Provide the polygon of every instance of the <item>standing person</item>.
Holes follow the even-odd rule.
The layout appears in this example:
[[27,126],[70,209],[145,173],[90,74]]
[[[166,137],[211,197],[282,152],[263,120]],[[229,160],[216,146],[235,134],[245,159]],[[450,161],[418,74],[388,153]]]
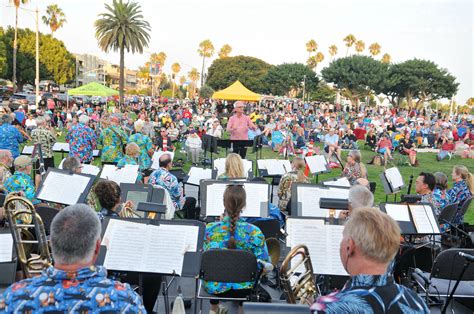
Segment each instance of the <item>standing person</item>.
[[98,144],[102,146],[102,150],[101,157],[102,163],[111,163],[115,164],[123,157],[125,146],[127,142],[128,137],[127,135],[120,125],[118,117],[110,117],[110,126],[102,131],[99,138]]
[[[227,131],[230,132],[230,140],[248,140],[248,132],[249,128],[256,129],[255,125],[248,116],[244,115],[244,104],[241,100],[234,103],[234,114],[229,120],[227,126]],[[246,155],[246,147],[239,145],[233,145],[234,152],[238,154],[244,159]]]
[[13,159],[11,151],[4,149],[0,149],[0,192],[4,190],[4,184],[7,179],[12,176],[11,172],[10,170],[13,164],[14,159]]
[[175,148],[172,144],[171,138],[168,136],[168,132],[166,128],[162,127],[161,127],[160,131],[160,135],[155,138],[154,144],[157,150],[158,149],[164,151],[174,151]]
[[[152,163],[151,156],[153,155],[153,151],[152,142],[150,138],[142,133],[142,130],[144,126],[144,122],[142,120],[138,120],[134,123],[135,133],[131,135],[128,139],[128,143],[135,143],[139,146],[140,150],[140,154],[138,158],[139,163],[140,167],[140,171],[144,172],[145,170],[149,169]],[[146,174],[145,177],[149,177]]]
[[72,126],[68,132],[66,140],[69,144],[70,149],[69,152],[69,156],[74,156],[78,157],[81,163],[90,163],[93,159],[93,151],[96,147],[96,135],[92,129],[87,125],[89,121],[89,117],[85,115],[81,115],[77,124]]
[[19,129],[12,125],[13,117],[9,114],[3,114],[0,118],[0,149],[4,149],[9,150],[12,154],[13,158],[20,156],[19,148],[19,144],[24,142],[25,138],[22,134]]
[[[54,154],[53,147],[56,142],[56,137],[55,133],[51,128],[46,125],[46,120],[42,115],[36,118],[37,129],[32,130],[31,134],[31,138],[34,144],[38,144],[41,146],[41,150],[44,163],[44,170],[48,170],[49,166],[54,168]],[[39,173],[39,159],[35,166],[37,170],[36,177],[36,182],[38,186],[41,173]]]
[[192,164],[196,166],[197,166],[199,162],[199,158],[202,151],[202,141],[200,137],[199,137],[194,129],[192,129],[186,140],[185,145],[186,149],[188,153],[191,157]]

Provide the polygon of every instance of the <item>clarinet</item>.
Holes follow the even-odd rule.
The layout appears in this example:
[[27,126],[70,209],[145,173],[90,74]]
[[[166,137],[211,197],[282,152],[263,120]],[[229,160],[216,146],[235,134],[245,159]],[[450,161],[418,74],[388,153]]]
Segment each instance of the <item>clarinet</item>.
[[414,174],[410,175],[410,178],[407,192],[408,196],[410,194],[413,180],[413,175]]

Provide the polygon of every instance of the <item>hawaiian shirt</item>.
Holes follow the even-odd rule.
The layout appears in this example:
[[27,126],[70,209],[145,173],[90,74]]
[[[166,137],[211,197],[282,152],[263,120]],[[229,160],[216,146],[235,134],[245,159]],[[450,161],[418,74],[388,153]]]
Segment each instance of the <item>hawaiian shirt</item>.
[[5,181],[4,186],[5,191],[9,193],[14,192],[23,192],[26,198],[31,201],[35,204],[39,203],[39,201],[35,199],[35,187],[32,178],[27,174],[17,171],[9,178]]
[[[138,164],[137,160],[127,155],[126,155],[118,161],[116,166],[120,168],[125,166],[126,165],[138,165]],[[140,170],[138,172],[137,181],[142,181],[143,177]]]
[[360,275],[352,276],[346,283],[342,290],[317,298],[316,302],[311,306],[311,310],[318,313],[326,312],[327,313],[430,313],[424,301],[413,291],[401,285],[395,283],[393,277],[387,274],[381,275]]
[[466,199],[472,197],[472,193],[470,192],[469,188],[464,180],[459,181],[454,183],[452,188],[447,191],[448,199],[449,199],[449,203],[459,203],[458,206],[458,211],[455,218],[453,222],[455,224],[460,224],[463,222],[463,218],[464,218],[462,214],[459,210],[462,206]]
[[169,193],[174,206],[176,210],[180,210],[184,204],[185,200],[183,196],[183,192],[181,187],[176,177],[167,170],[162,168],[161,168],[152,172],[149,178],[148,183],[152,185],[158,185],[166,189]]
[[72,126],[66,137],[66,140],[69,144],[70,148],[69,152],[69,156],[75,156],[79,158],[82,163],[91,162],[93,158],[93,151],[96,147],[97,138],[93,130],[89,127],[81,123],[77,123],[79,124]]
[[128,136],[122,128],[115,126],[110,126],[102,131],[99,138],[99,145],[102,145],[102,154],[101,156],[102,162],[118,162],[123,156],[123,148],[125,144],[126,146]]
[[41,276],[31,278],[12,284],[0,297],[0,312],[37,313],[110,313],[146,313],[140,296],[131,289],[129,284],[116,281],[107,278],[107,270],[101,266],[92,266],[69,272],[50,267],[44,271]]
[[15,127],[7,123],[3,123],[5,124],[0,125],[0,149],[5,149],[11,151],[13,158],[17,158],[20,154],[19,149],[19,144],[25,141],[19,130]]
[[9,168],[5,165],[1,163],[0,164],[0,190],[3,190],[4,188],[4,184],[8,178],[10,178],[12,175]]
[[[270,259],[264,236],[259,228],[251,224],[245,222],[240,217],[236,224],[234,237],[236,242],[236,249],[244,250],[253,253],[257,259],[266,262],[270,262]],[[206,229],[203,250],[218,249],[227,249],[230,236],[229,232],[230,228],[231,218],[227,216],[221,221],[207,224]],[[219,282],[204,282],[204,289],[210,294],[217,294],[232,290],[249,289],[253,287],[254,282],[231,283]]]
[[152,143],[151,139],[147,136],[140,133],[136,133],[131,135],[128,139],[128,143],[134,142],[135,143],[139,146],[140,150],[140,154],[139,159],[140,170],[144,170],[149,168],[151,166],[152,162],[152,161],[148,153],[149,150],[152,149]]
[[31,131],[31,137],[34,144],[40,144],[43,157],[44,158],[50,158],[54,156],[53,147],[53,146],[56,142],[57,141],[56,136],[53,131],[50,130],[42,127],[39,127]]
[[101,208],[101,209],[97,214],[100,221],[102,224],[102,222],[105,218],[106,217],[114,217],[118,218],[120,217],[119,214],[114,211],[106,209],[107,208]]
[[448,194],[447,196],[446,190],[442,190],[437,187],[433,190],[432,194],[433,196],[433,201],[435,206],[437,210],[435,214],[438,216],[443,208],[447,205],[449,204]]

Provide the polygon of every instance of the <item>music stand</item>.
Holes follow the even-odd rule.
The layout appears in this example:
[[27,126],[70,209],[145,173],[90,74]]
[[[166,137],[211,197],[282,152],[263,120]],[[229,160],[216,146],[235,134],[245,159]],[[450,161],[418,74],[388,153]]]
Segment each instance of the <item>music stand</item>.
[[0,261],[0,269],[3,271],[0,271],[0,285],[8,285],[12,284],[15,280],[17,265],[17,260],[16,251],[13,239],[11,235],[10,229],[0,229],[0,237],[2,240],[2,245],[0,245],[0,251],[4,251],[3,254],[8,254],[11,249],[11,258],[9,261],[5,260],[6,261]]
[[[273,196],[274,186],[279,184],[282,177],[284,173],[291,171],[292,168],[289,160],[271,159],[260,159],[256,161],[257,167],[257,174],[262,177],[268,177],[272,179],[271,184],[271,202],[273,202]],[[274,163],[280,164],[274,168],[271,164]]]
[[306,156],[305,159],[310,171],[310,173],[316,176],[316,183],[318,183],[319,179],[319,174],[325,173],[329,173],[331,169],[330,168],[327,160],[324,155],[315,155],[311,156]]
[[380,177],[386,196],[386,202],[388,202],[388,195],[394,195],[394,201],[396,202],[397,197],[397,193],[399,193],[405,186],[402,176],[398,168],[394,167],[385,170],[384,172],[380,173]]
[[[335,198],[341,200],[348,200],[349,194],[349,188],[345,187],[336,187],[307,183],[292,183],[291,212],[291,216],[304,217],[313,217],[322,219],[329,218],[337,218],[339,212],[331,213],[330,210],[320,207],[321,199],[328,198]],[[336,217],[330,217],[332,213]]]
[[218,153],[218,138],[207,134],[204,134],[202,138],[202,148],[204,151],[204,158],[208,157],[207,156],[207,152],[210,152],[211,156],[211,160],[210,164],[212,167],[213,159],[213,153],[219,154]]
[[121,199],[126,202],[127,201],[132,201],[135,206],[133,209],[136,210],[139,205],[143,202],[151,202],[152,195],[153,191],[153,186],[148,184],[140,184],[120,183],[121,195]]

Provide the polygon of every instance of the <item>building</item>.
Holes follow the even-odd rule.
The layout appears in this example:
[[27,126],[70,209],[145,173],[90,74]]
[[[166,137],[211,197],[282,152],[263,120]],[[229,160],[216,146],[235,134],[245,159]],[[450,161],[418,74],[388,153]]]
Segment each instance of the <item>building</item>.
[[[106,64],[105,70],[107,81],[111,88],[118,89],[119,85],[120,71],[120,66],[112,64]],[[130,90],[136,90],[138,82],[137,75],[137,71],[125,68],[124,75],[125,73],[125,80],[124,85],[125,91]]]
[[107,61],[103,60],[96,56],[88,54],[75,54],[76,62],[76,86],[80,86],[93,82],[105,83],[106,79],[106,75],[105,68],[107,64]]

